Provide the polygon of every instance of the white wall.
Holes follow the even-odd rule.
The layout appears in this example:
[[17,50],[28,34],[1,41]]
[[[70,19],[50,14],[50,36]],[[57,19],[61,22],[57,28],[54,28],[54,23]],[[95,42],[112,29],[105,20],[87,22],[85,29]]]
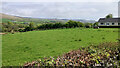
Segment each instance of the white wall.
[[[107,23],[109,23],[108,27],[109,26],[114,26],[118,25],[118,22],[107,22],[105,23],[103,24],[105,25],[101,25],[101,23],[98,23],[99,26],[107,26]],[[114,25],[111,24],[114,23]]]

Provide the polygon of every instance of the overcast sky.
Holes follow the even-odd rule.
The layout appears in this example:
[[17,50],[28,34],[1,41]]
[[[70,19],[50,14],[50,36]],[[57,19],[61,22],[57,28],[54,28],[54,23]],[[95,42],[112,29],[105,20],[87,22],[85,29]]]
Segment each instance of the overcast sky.
[[[116,18],[118,15],[118,2],[114,1],[116,0],[109,2],[111,1],[107,2],[80,2],[54,2],[56,1],[50,2],[23,2],[25,1],[21,2],[10,2],[6,0],[7,1],[2,2],[2,13],[6,13],[7,14],[20,16],[25,17],[43,18],[62,18],[77,19],[82,19],[97,20],[101,17],[105,17],[107,14],[112,13]],[[70,0],[73,1],[75,0]]]

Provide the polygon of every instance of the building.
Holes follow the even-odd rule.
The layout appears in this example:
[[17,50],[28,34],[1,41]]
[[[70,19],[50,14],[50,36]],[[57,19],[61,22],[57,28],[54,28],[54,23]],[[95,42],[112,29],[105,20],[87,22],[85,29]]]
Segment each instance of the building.
[[98,26],[101,27],[120,27],[120,18],[100,18],[98,21]]

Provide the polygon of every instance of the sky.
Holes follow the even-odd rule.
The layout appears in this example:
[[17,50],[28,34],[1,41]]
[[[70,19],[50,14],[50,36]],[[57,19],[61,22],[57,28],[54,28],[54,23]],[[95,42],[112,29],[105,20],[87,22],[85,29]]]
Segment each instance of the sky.
[[105,17],[106,15],[111,13],[115,17],[119,16],[118,15],[118,1],[116,0],[109,0],[109,3],[108,0],[104,0],[104,3],[103,0],[100,0],[100,3],[99,0],[97,1],[93,0],[90,2],[87,0],[82,1],[78,0],[74,1],[76,0],[72,0],[66,1],[67,0],[55,1],[54,0],[51,2],[52,1],[43,0],[45,1],[41,0],[41,1],[36,0],[35,2],[32,0],[26,1],[28,0],[23,0],[23,1],[21,0],[17,1],[19,0],[14,1],[16,0],[11,1],[9,0],[4,0],[2,3],[2,13],[5,13],[6,14],[18,16],[25,17],[42,18],[55,18],[64,19],[62,18],[67,19],[82,19],[93,20],[97,20],[101,17]]

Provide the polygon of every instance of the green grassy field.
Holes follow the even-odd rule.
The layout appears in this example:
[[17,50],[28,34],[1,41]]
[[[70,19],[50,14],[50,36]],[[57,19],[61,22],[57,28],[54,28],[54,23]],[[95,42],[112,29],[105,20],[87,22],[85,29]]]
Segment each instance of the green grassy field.
[[70,29],[57,29],[53,30],[37,31],[26,32],[22,33],[8,34],[2,36],[2,62],[4,66],[10,65],[15,66],[24,64],[27,61],[31,61],[29,62],[36,60],[40,58],[52,56],[56,56],[61,55],[66,52],[69,52],[71,50],[77,49],[81,46],[85,47],[92,44],[98,44],[104,42],[116,42],[118,37],[118,29],[108,29],[110,28],[104,29],[87,29],[77,28],[74,28]]

